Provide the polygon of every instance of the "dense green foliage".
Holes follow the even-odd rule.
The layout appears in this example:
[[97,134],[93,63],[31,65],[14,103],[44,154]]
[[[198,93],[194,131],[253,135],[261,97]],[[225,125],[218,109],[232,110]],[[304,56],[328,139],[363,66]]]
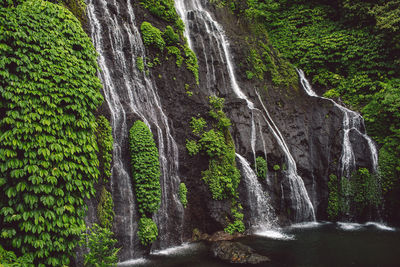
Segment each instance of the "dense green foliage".
[[84,220],[85,208],[84,199],[94,195],[94,184],[99,176],[96,139],[96,121],[93,113],[102,100],[99,90],[101,86],[97,76],[96,53],[90,40],[83,31],[78,20],[67,10],[61,6],[44,1],[38,0],[24,2],[16,7],[0,8],[0,163],[0,216],[1,242],[6,249],[15,251],[17,255],[32,255],[36,266],[49,265],[56,266],[67,265],[77,243],[78,237],[85,226]]
[[142,244],[146,246],[155,240],[158,234],[157,227],[153,221],[149,218],[152,214],[158,210],[161,202],[161,190],[159,178],[161,174],[160,170],[158,150],[155,144],[152,133],[145,123],[141,121],[136,121],[130,130],[129,143],[130,141],[131,162],[133,174],[133,179],[136,199],[138,204],[138,210],[142,218],[140,219],[138,235]]
[[[160,1],[150,0],[141,0],[140,2],[142,6],[158,17],[171,25],[167,25],[163,31],[152,25],[148,22],[143,22],[141,28],[141,32],[144,44],[147,46],[152,46],[159,49],[162,53],[167,44],[167,54],[165,58],[168,60],[170,54],[176,57],[176,64],[179,69],[182,65],[183,61],[185,61],[186,68],[193,74],[197,84],[199,84],[198,63],[196,55],[189,47],[186,39],[183,35],[184,27],[184,23],[179,17],[176,11],[173,0],[164,0]],[[142,65],[137,65],[140,70]]]
[[350,179],[343,176],[339,184],[338,176],[332,175],[329,176],[328,186],[329,192],[327,212],[329,219],[334,220],[340,219],[342,216],[351,214],[356,217],[362,217],[369,213],[371,210],[376,209],[382,204],[381,194],[378,179],[365,168],[360,168],[354,173]]
[[99,151],[98,155],[99,163],[99,168],[101,180],[104,182],[108,181],[111,174],[111,166],[112,156],[113,142],[112,131],[111,126],[108,120],[103,116],[99,116],[97,119],[97,130],[96,128],[97,143]]
[[232,199],[232,219],[228,220],[226,231],[230,232],[239,231],[244,231],[244,226],[242,227],[242,217],[238,211],[240,204],[237,200],[239,198],[237,190],[240,180],[240,173],[236,166],[235,157],[235,148],[233,140],[229,130],[231,123],[223,111],[224,99],[216,97],[210,97],[210,110],[209,114],[212,120],[212,124],[210,129],[206,131],[207,123],[203,118],[191,118],[190,126],[194,134],[198,140],[187,140],[186,146],[190,155],[195,155],[201,152],[209,157],[209,168],[202,172],[202,179],[207,184],[214,200]]
[[339,211],[339,186],[338,179],[336,175],[331,174],[329,177],[328,186],[329,195],[328,198],[328,205],[327,209],[328,219],[333,220],[334,220],[338,219]]
[[20,266],[27,267],[32,267],[34,266],[33,261],[34,260],[32,255],[27,254],[20,257],[17,257],[14,252],[4,250],[4,249],[0,244],[0,266],[3,267],[3,266],[8,267],[22,267]]
[[84,255],[84,265],[90,267],[103,267],[116,266],[118,260],[118,256],[117,256],[119,249],[115,247],[117,240],[112,238],[113,234],[110,229],[94,224],[91,228],[87,229],[87,231],[83,233],[82,238],[80,242],[81,245],[85,245],[90,251]]
[[243,221],[244,216],[243,213],[239,212],[243,209],[241,205],[234,200],[232,201],[231,214],[231,221],[224,230],[226,232],[230,234],[235,234],[233,233],[237,232],[241,233],[245,231],[245,227]]
[[154,27],[151,23],[144,21],[146,22],[143,22],[140,28],[142,36],[143,42],[146,46],[153,46],[157,48],[162,51],[165,48],[166,44],[165,40],[164,40],[162,32],[156,27]]
[[101,227],[103,227],[111,230],[115,214],[113,209],[114,205],[111,193],[107,191],[105,187],[103,186],[101,191],[100,198],[97,208],[97,216]]
[[138,236],[140,241],[142,245],[147,246],[148,246],[157,239],[158,235],[158,230],[157,226],[153,221],[151,218],[142,217],[139,221],[139,225]]
[[178,191],[180,201],[184,207],[185,209],[187,206],[187,189],[185,184],[184,183],[180,183],[179,189],[179,193]]
[[256,173],[258,178],[262,180],[265,180],[267,177],[267,173],[268,169],[267,168],[267,164],[266,160],[262,157],[257,157],[256,160]]
[[174,27],[179,32],[177,33],[182,34],[184,30],[184,24],[180,17],[178,15],[175,8],[174,4],[174,0],[140,0],[140,3],[153,14],[164,20],[168,22],[172,22]]

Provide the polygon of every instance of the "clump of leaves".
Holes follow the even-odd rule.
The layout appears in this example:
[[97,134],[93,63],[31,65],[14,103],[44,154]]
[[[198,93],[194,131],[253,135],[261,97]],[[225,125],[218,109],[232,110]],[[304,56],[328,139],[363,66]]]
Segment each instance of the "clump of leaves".
[[146,46],[153,46],[157,48],[162,51],[163,51],[166,45],[165,41],[163,38],[162,33],[158,28],[153,26],[151,23],[144,21],[140,27],[142,36],[143,42]]
[[257,176],[258,178],[263,180],[266,179],[267,175],[267,164],[266,160],[262,157],[257,157],[256,160],[256,170]]
[[118,261],[118,257],[117,255],[120,249],[115,247],[117,240],[113,238],[113,234],[110,229],[95,224],[90,228],[89,228],[82,234],[82,238],[79,245],[85,246],[89,249],[88,253],[84,255],[84,265],[91,267],[104,267],[115,266]]
[[142,218],[140,220],[138,234],[142,244],[146,246],[155,240],[158,234],[156,225],[149,217],[158,210],[161,202],[161,188],[159,179],[161,174],[160,170],[158,150],[155,144],[152,133],[145,123],[141,121],[136,121],[130,130],[130,136],[129,140],[130,144],[131,159],[131,163],[133,174],[133,179],[136,199],[138,204],[138,210]]
[[151,245],[157,238],[158,236],[158,230],[157,226],[153,221],[151,218],[142,217],[139,221],[139,225],[138,236],[142,245],[147,246]]

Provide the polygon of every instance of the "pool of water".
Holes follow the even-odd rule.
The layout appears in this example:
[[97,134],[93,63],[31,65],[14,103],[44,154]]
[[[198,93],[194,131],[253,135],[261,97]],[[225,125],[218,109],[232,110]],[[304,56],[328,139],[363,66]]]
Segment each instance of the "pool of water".
[[226,263],[213,257],[206,243],[200,243],[185,244],[181,246],[165,250],[152,252],[149,257],[120,263],[119,266],[142,266],[146,267],[161,266],[175,267],[182,266],[196,267],[233,266],[274,266],[281,267],[308,266],[360,266],[364,267],[373,266],[400,266],[400,229],[391,228],[382,224],[374,223],[359,224],[353,223],[306,223],[292,226],[278,231],[266,230],[257,232],[253,235],[240,239],[241,242],[253,248],[257,252],[270,258],[272,262],[255,265],[242,265]]

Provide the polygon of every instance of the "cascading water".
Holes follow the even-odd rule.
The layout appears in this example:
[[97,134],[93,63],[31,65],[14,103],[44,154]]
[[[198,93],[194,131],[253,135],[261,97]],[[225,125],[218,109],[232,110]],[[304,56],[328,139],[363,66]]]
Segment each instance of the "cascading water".
[[[260,117],[264,119],[273,133],[280,147],[286,156],[288,168],[286,172],[290,193],[290,198],[291,206],[295,212],[294,220],[298,222],[306,220],[315,220],[314,210],[302,180],[297,174],[296,164],[281,134],[264,106],[263,107],[268,119],[264,116],[260,110],[256,109],[254,103],[249,100],[239,86],[236,78],[229,48],[229,43],[220,24],[212,18],[211,14],[204,8],[206,2],[191,0],[187,1],[183,0],[175,0],[176,8],[186,25],[186,35],[190,45],[197,55],[204,55],[203,63],[205,62],[207,70],[211,69],[207,64],[215,64],[216,58],[220,58],[221,62],[225,63],[223,69],[228,73],[229,83],[222,86],[225,94],[229,94],[232,92],[239,98],[245,100],[250,111],[251,115],[251,147],[254,159],[256,158],[255,143],[256,134],[255,117]],[[214,94],[217,87],[219,86],[218,79],[210,81],[208,77],[205,77],[207,84],[207,89],[210,94]],[[252,178],[247,171],[245,172],[244,179],[251,184]],[[200,49],[193,47],[194,43],[201,44]],[[202,30],[203,35],[196,34]],[[261,208],[256,205],[252,208]],[[213,51],[210,53],[205,53],[205,51]],[[227,76],[222,74],[223,78]]]
[[378,166],[378,155],[376,147],[374,143],[370,137],[365,133],[364,121],[361,115],[342,106],[338,104],[334,101],[330,99],[318,96],[313,90],[311,86],[305,76],[304,72],[301,70],[297,70],[300,78],[300,81],[304,89],[309,96],[315,97],[327,100],[334,104],[334,106],[340,110],[343,114],[343,137],[341,158],[340,171],[342,177],[350,178],[351,174],[355,170],[356,164],[353,145],[350,140],[350,132],[353,131],[357,132],[360,136],[366,140],[370,151],[371,159],[372,171],[376,173]]
[[[158,145],[161,174],[160,180],[162,191],[161,209],[153,216],[159,229],[159,238],[155,247],[162,248],[180,243],[183,220],[183,208],[178,198],[177,194],[180,181],[178,177],[178,151],[177,146],[170,132],[167,118],[162,109],[155,85],[150,79],[136,68],[136,57],[145,57],[145,49],[136,24],[131,1],[121,0],[108,1],[104,0],[88,0],[87,8],[92,40],[99,55],[98,61],[101,71],[99,75],[103,85],[103,90],[107,106],[110,113],[114,140],[111,184],[111,188],[115,206],[115,222],[113,230],[124,247],[119,254],[121,260],[132,258],[140,254],[138,240],[136,233],[138,217],[132,186],[132,179],[129,173],[128,130],[135,117],[144,121],[151,129],[155,129],[158,140]],[[168,214],[174,214],[174,218],[168,218]],[[129,18],[127,21],[121,18]]]
[[262,188],[255,173],[246,159],[237,153],[236,152],[236,156],[240,163],[242,168],[242,172],[246,178],[243,182],[247,195],[247,200],[252,208],[250,211],[250,222],[251,226],[255,229],[259,228],[263,229],[274,228],[278,225],[276,224],[274,210],[270,203],[270,200],[267,194]]

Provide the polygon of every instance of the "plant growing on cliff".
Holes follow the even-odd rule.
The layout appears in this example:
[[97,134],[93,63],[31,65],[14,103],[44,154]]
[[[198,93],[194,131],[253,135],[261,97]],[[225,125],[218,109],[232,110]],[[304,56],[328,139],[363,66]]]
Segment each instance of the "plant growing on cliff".
[[103,116],[99,116],[97,119],[97,126],[96,130],[97,142],[99,150],[98,156],[99,160],[99,169],[101,178],[103,182],[107,182],[111,174],[111,166],[112,156],[113,142],[112,131],[111,126],[108,120]]
[[262,157],[257,157],[256,160],[256,169],[257,177],[262,180],[266,179],[267,177],[267,164],[266,160]]
[[111,230],[115,214],[113,208],[114,210],[114,205],[111,193],[107,191],[105,187],[103,185],[100,196],[100,200],[97,207],[97,214],[99,221],[100,225],[103,227]]
[[148,246],[157,239],[158,235],[158,230],[157,226],[153,221],[152,219],[144,217],[141,217],[139,221],[139,225],[138,236],[142,245],[147,246]]
[[[237,190],[240,180],[240,173],[236,166],[235,157],[235,149],[233,140],[229,130],[231,124],[222,109],[224,105],[224,99],[216,97],[210,97],[210,116],[212,120],[212,128],[206,131],[207,123],[203,118],[192,118],[190,125],[194,134],[198,137],[198,141],[188,139],[186,145],[191,156],[201,152],[205,154],[209,157],[209,168],[202,172],[202,179],[207,184],[214,200],[220,200],[229,199],[236,203],[239,196]],[[230,232],[239,231],[244,231],[244,226],[242,221],[243,217],[237,212],[237,207],[235,207],[233,216],[234,220],[228,220],[226,231]]]
[[144,45],[149,46],[153,46],[157,48],[162,51],[163,51],[166,45],[165,41],[163,38],[162,33],[158,28],[153,26],[151,23],[144,21],[141,25],[140,29],[141,31],[143,41]]
[[154,234],[154,228],[157,229],[156,225],[149,222],[151,214],[158,210],[161,202],[161,190],[159,178],[161,174],[160,170],[158,150],[155,144],[152,133],[145,123],[141,121],[136,121],[131,128],[129,137],[131,157],[131,163],[133,174],[133,180],[136,198],[138,205],[138,210],[142,218],[140,219],[138,235],[143,245],[147,246],[158,236]]
[[82,231],[85,227],[84,217],[86,209],[85,199],[94,196],[94,184],[99,176],[97,153],[95,112],[103,100],[99,91],[101,85],[97,77],[96,53],[90,40],[73,14],[62,6],[40,0],[32,1],[28,0],[14,7],[0,8],[0,110],[0,229],[0,243],[17,254],[33,258],[35,266],[57,266],[68,265]]
[[328,186],[328,190],[329,194],[328,199],[328,205],[327,209],[328,217],[331,220],[335,220],[338,218],[340,210],[339,201],[339,184],[338,179],[336,175],[331,174],[329,177]]
[[178,191],[180,201],[184,207],[185,209],[187,206],[187,189],[185,184],[184,183],[180,183],[179,189],[179,193]]
[[88,253],[84,255],[84,265],[90,267],[103,267],[116,266],[118,259],[117,255],[120,249],[115,247],[117,240],[113,238],[113,234],[110,229],[106,227],[102,227],[94,223],[91,228],[89,228],[82,234],[82,238],[79,244],[85,246],[89,249]]

